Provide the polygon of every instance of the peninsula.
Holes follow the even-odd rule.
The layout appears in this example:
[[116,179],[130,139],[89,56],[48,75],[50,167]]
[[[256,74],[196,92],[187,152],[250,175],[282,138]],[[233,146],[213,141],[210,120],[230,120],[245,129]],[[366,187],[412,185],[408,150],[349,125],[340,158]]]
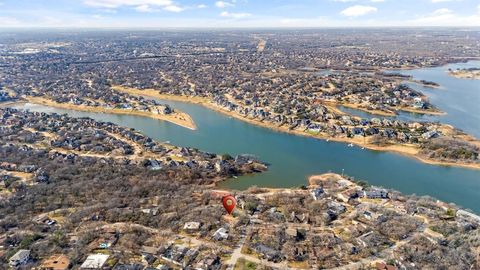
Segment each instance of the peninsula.
[[[111,106],[104,106],[95,104],[95,106],[91,105],[84,105],[80,103],[62,103],[54,101],[53,100],[41,97],[26,97],[25,100],[29,103],[44,105],[59,108],[90,112],[110,113],[117,114],[122,114],[142,116],[165,121],[193,130],[197,128],[192,118],[187,114],[172,108],[167,105],[155,105],[151,106],[145,105],[136,105],[118,106],[113,107]],[[21,98],[19,102],[22,102]]]
[[480,80],[480,68],[470,68],[466,69],[450,70],[448,71],[449,75],[457,78],[464,79],[469,79]]

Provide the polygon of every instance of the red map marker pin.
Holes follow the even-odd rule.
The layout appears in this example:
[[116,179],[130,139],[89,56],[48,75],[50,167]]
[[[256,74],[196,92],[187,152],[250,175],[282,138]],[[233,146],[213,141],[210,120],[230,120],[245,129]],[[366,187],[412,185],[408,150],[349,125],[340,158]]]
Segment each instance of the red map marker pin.
[[227,212],[230,214],[232,213],[236,205],[236,201],[234,197],[231,195],[227,195],[222,198],[223,205]]

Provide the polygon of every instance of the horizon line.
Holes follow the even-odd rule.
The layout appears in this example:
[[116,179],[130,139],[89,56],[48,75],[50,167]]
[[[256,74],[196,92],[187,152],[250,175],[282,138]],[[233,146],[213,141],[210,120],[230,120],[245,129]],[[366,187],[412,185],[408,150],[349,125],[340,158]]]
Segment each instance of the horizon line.
[[250,30],[254,29],[259,30],[282,30],[286,29],[289,30],[298,29],[302,30],[321,29],[391,29],[437,29],[441,28],[446,29],[459,29],[463,28],[470,29],[480,29],[480,25],[476,26],[404,26],[398,25],[400,26],[267,26],[263,27],[249,26],[232,26],[224,27],[220,26],[216,27],[190,26],[144,26],[140,27],[136,26],[112,26],[90,27],[85,27],[67,26],[63,27],[49,26],[12,26],[4,27],[0,26],[0,31],[3,30],[156,30],[186,29],[198,30],[196,29],[205,30],[239,30],[246,29]]

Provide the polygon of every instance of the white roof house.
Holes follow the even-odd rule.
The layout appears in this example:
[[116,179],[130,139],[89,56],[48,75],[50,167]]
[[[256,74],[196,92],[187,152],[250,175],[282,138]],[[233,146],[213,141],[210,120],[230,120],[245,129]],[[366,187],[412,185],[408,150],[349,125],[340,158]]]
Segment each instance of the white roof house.
[[30,250],[29,250],[22,249],[17,251],[9,260],[9,262],[10,266],[14,267],[19,265],[24,264],[29,260],[30,256]]
[[213,238],[218,241],[219,241],[223,240],[228,239],[228,233],[226,229],[222,227],[223,228],[220,228],[214,233]]
[[91,256],[90,254],[81,266],[80,269],[101,269],[109,258],[109,255],[101,254],[92,254]]
[[201,224],[198,222],[188,222],[184,224],[184,230],[190,230],[190,231],[194,230],[198,230],[200,228]]

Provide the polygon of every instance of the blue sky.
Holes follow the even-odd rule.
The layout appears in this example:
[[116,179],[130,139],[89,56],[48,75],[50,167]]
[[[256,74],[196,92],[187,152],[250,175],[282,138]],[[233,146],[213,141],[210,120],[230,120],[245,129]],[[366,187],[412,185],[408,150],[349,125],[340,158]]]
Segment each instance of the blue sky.
[[225,1],[207,0],[0,0],[0,27],[157,27],[289,27],[339,27],[362,26],[480,26],[480,0],[229,0]]

